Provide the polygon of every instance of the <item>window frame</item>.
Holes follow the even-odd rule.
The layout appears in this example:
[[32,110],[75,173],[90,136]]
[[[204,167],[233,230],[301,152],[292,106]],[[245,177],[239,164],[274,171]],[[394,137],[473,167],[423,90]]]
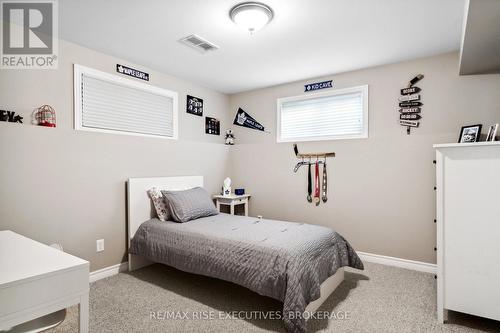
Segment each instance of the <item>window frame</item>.
[[[358,139],[365,139],[369,137],[369,126],[368,122],[369,118],[368,112],[369,92],[368,85],[363,85],[354,87],[331,90],[325,92],[321,92],[309,94],[304,94],[295,96],[279,98],[277,100],[277,136],[276,138],[278,143],[293,142],[307,142],[320,141],[335,140]],[[300,137],[283,139],[281,136],[281,126],[282,128],[281,119],[282,107],[283,103],[293,101],[301,101],[311,99],[341,95],[350,93],[362,93],[363,113],[363,130],[361,134],[345,135],[335,135],[312,137]]]
[[[157,138],[172,140],[178,140],[178,93],[174,91],[169,90],[150,85],[142,82],[136,82],[131,79],[123,77],[80,65],[74,63],[74,69],[73,73],[74,77],[74,129],[80,131],[98,132],[102,133],[137,136]],[[172,98],[172,109],[173,133],[172,137],[153,134],[140,133],[116,130],[86,127],[82,125],[82,74],[86,74],[108,82],[115,83],[143,91],[161,95],[167,97]]]

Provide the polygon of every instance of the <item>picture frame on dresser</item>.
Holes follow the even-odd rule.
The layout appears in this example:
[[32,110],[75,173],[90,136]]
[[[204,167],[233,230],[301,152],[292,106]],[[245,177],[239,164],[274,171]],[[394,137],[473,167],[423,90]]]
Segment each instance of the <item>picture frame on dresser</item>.
[[496,136],[499,124],[497,123],[495,124],[490,126],[489,129],[487,136],[486,141],[492,142],[495,141]]
[[475,125],[463,126],[461,129],[458,143],[469,143],[478,142],[480,137],[482,128],[482,124],[477,124]]

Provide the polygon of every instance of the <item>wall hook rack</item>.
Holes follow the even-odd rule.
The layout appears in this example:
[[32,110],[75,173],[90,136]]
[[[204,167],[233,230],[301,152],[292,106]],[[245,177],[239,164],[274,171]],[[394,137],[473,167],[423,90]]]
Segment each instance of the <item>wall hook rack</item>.
[[[293,144],[293,146],[294,152],[297,158],[301,158],[303,160],[299,162],[298,162],[294,168],[294,172],[296,173],[301,166],[305,165],[322,164],[326,164],[326,158],[329,157],[335,157],[335,153],[333,152],[329,152],[307,153],[299,153],[298,149],[297,144]],[[323,161],[319,161],[320,158],[325,160]],[[308,161],[304,161],[304,159],[308,159]]]
[[298,158],[320,158],[335,157],[335,152],[328,152],[308,153],[299,153],[298,149],[297,144],[293,144],[293,148],[296,156]]

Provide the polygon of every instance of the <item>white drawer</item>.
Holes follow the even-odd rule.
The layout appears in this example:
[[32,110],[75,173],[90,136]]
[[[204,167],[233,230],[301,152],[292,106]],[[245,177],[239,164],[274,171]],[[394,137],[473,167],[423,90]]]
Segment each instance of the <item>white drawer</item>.
[[55,272],[40,278],[35,277],[26,281],[22,281],[9,285],[0,288],[0,319],[21,311],[31,308],[50,303],[69,296],[88,291],[89,287],[89,266],[86,264],[67,271]]

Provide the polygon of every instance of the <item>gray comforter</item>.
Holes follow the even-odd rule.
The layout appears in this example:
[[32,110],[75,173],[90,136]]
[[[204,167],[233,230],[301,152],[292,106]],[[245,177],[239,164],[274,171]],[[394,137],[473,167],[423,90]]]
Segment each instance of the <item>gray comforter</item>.
[[137,231],[131,243],[130,253],[143,256],[155,262],[163,263],[184,271],[209,276],[236,283],[260,294],[274,298],[284,303],[283,316],[285,327],[289,332],[302,332],[306,331],[305,320],[295,314],[303,313],[308,303],[320,297],[320,284],[330,276],[336,273],[337,269],[344,266],[363,269],[363,264],[353,249],[343,237],[329,228],[301,223],[286,222],[223,214],[202,218],[184,223],[164,222],[154,219],[144,222]]

